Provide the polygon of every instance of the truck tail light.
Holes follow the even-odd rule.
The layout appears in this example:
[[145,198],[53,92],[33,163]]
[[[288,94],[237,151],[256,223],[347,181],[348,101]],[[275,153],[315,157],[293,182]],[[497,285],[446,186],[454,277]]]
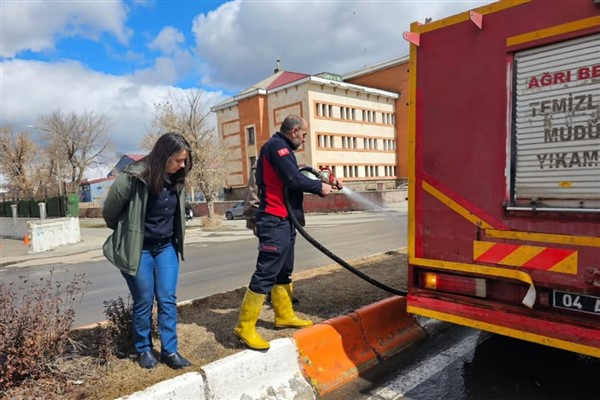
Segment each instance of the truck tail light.
[[476,278],[429,271],[420,271],[418,274],[418,286],[422,288],[432,290],[450,293],[466,295],[485,298],[487,294],[486,287],[486,280],[481,278]]

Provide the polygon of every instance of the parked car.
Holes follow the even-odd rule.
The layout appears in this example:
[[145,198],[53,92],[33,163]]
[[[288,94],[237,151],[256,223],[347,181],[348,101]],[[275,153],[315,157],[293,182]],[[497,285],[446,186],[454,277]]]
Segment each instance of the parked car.
[[235,219],[236,218],[242,218],[243,216],[244,203],[245,202],[242,201],[238,202],[232,207],[226,210],[225,215],[226,219],[231,220]]

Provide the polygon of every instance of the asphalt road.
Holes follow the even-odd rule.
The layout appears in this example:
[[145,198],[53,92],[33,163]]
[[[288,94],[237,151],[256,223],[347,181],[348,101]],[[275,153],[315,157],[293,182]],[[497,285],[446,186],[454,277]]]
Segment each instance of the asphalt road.
[[[244,220],[227,221],[233,229],[207,234],[190,241],[185,247],[186,259],[181,265],[178,293],[178,302],[190,300],[246,286],[254,269],[257,252],[257,240],[243,228]],[[306,230],[318,241],[338,256],[350,263],[355,259],[406,247],[407,215],[405,209],[377,211],[308,216]],[[85,280],[90,282],[81,301],[78,305],[75,326],[88,325],[105,319],[103,311],[103,301],[128,296],[128,291],[124,280],[116,268],[104,259],[98,249],[77,255],[77,259],[56,257],[46,264],[13,268],[3,268],[2,281],[6,283],[20,280],[19,276],[25,276],[31,279],[48,276],[51,270],[55,279],[64,282],[70,282],[76,274],[85,274]],[[295,271],[301,271],[333,264],[331,260],[313,247],[298,234]]]
[[322,400],[422,400],[441,399],[464,400],[570,400],[599,399],[597,379],[600,373],[600,359],[525,341],[447,323],[444,330],[433,336],[421,345],[411,347],[360,376],[357,380],[337,391],[323,397]]

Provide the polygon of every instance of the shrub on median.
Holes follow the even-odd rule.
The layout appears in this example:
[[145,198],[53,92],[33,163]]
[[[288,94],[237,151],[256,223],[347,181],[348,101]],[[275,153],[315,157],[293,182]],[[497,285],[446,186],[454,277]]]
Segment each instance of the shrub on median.
[[0,282],[0,394],[10,388],[18,386],[25,380],[34,380],[47,377],[54,377],[56,374],[53,366],[58,359],[65,354],[75,316],[75,306],[81,299],[89,282],[84,280],[84,275],[75,275],[72,281],[63,287],[63,283],[54,279],[54,274],[52,270],[49,278],[31,278],[23,276],[16,282],[8,283]]

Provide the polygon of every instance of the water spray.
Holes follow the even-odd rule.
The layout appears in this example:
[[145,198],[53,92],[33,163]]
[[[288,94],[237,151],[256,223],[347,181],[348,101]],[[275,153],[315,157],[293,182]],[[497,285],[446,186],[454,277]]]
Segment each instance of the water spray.
[[[309,234],[305,230],[297,219],[289,201],[288,191],[285,187],[284,194],[284,199],[289,218],[299,233],[312,245],[328,257],[346,269],[364,280],[381,289],[393,294],[403,296],[407,296],[407,291],[398,290],[388,286],[370,277],[349,264],[345,261],[333,253],[317,241]],[[343,187],[333,175],[327,166],[327,173],[323,176],[323,169],[319,170],[309,166],[305,166],[300,168],[301,173],[307,171],[326,183],[330,184],[343,192],[348,193],[349,190]]]

